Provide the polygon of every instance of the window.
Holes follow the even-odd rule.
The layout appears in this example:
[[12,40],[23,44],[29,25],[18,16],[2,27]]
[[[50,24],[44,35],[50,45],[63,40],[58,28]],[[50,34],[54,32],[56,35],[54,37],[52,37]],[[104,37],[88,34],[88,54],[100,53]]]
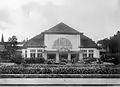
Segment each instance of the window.
[[94,52],[94,50],[89,50],[89,52]]
[[83,56],[83,58],[86,58],[87,56],[87,50],[82,50]]
[[27,58],[27,50],[25,50],[25,58]]
[[38,58],[43,56],[42,55],[43,50],[42,49],[38,49],[37,52],[37,56]]
[[42,57],[42,53],[37,53],[37,57]]
[[54,43],[52,47],[53,49],[57,49],[62,50],[60,49],[64,50],[67,50],[72,49],[72,45],[70,41],[68,39],[64,38],[58,38]]
[[27,54],[25,54],[25,58],[27,58]]
[[89,57],[92,58],[94,57],[94,50],[89,50]]
[[86,58],[87,57],[87,53],[83,53],[83,58]]
[[36,52],[36,50],[30,50],[30,52]]
[[36,53],[36,50],[32,50],[34,49],[30,50],[30,56],[31,58],[35,58],[36,56],[35,57]]
[[42,50],[40,49],[38,50],[36,51],[38,52],[42,52]]
[[35,58],[35,53],[30,53],[30,56],[31,58]]

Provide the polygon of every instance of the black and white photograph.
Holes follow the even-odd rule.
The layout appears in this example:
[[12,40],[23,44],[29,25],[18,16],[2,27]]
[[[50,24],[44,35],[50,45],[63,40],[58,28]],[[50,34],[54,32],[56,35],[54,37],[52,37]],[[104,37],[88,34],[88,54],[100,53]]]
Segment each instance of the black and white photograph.
[[41,86],[50,86],[48,87],[57,86],[63,86],[61,87],[70,86],[74,87],[78,86],[82,87],[95,86],[101,86],[105,87],[106,86],[113,87],[120,86],[120,0],[0,0],[0,86],[6,87],[9,86],[14,86],[18,87],[19,86],[34,86],[32,87]]

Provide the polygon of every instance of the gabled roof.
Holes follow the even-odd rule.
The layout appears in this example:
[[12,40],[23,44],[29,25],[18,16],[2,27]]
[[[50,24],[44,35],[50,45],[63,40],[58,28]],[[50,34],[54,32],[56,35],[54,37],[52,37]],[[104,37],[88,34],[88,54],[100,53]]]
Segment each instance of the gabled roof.
[[43,33],[50,34],[79,34],[81,33],[76,30],[70,27],[62,22],[53,27],[48,30],[47,30]]
[[80,34],[81,40],[81,46],[79,47],[84,48],[97,48],[97,45],[93,40],[86,36],[82,34]]
[[38,35],[37,35],[31,39],[26,42],[25,43],[23,46],[23,48],[30,47],[44,47],[45,46],[44,43],[44,34],[42,33]]
[[79,32],[65,24],[61,22],[62,23],[60,23],[57,25],[53,27],[48,30],[45,31],[38,35],[37,35],[31,39],[26,42],[23,47],[25,48],[28,47],[45,47],[44,40],[44,34],[79,34],[81,38],[81,43],[83,48],[96,48],[97,46],[95,42],[93,41],[91,40],[93,39],[91,39]]

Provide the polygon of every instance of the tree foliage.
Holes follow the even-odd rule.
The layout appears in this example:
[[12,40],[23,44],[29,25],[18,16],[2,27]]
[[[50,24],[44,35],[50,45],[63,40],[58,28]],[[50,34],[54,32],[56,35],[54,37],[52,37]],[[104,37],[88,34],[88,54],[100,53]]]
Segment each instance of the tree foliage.
[[116,64],[120,64],[120,31],[117,32],[117,33],[109,38],[106,38],[102,40],[100,40],[96,43],[101,44],[101,47],[105,49],[106,49],[107,53],[101,56],[101,57],[104,62],[108,62],[106,61],[111,62],[112,62]]
[[9,55],[9,59],[10,58],[14,55],[16,50],[17,50],[18,46],[17,48],[18,41],[17,43],[17,37],[13,35],[13,36],[8,38],[8,43],[6,45],[7,54]]
[[97,43],[102,45],[102,48],[106,49],[106,51],[108,51],[110,53],[120,53],[120,32],[119,30],[116,34],[109,38],[106,38],[102,40],[99,40]]
[[19,64],[23,63],[24,60],[23,59],[21,55],[21,54],[22,53],[15,51],[19,49],[19,46],[17,46],[18,43],[17,38],[14,34],[13,36],[8,38],[8,43],[6,49],[7,47],[7,51],[10,58],[11,62],[13,62],[17,64]]

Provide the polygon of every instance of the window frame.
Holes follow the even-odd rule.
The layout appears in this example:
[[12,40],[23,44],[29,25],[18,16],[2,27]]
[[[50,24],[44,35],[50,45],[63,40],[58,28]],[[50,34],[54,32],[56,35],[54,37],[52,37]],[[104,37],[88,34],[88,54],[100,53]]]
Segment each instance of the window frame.
[[91,58],[95,57],[94,56],[94,50],[89,50],[88,53],[89,51],[88,56]]
[[82,50],[82,57],[85,58],[87,57],[87,50]]

